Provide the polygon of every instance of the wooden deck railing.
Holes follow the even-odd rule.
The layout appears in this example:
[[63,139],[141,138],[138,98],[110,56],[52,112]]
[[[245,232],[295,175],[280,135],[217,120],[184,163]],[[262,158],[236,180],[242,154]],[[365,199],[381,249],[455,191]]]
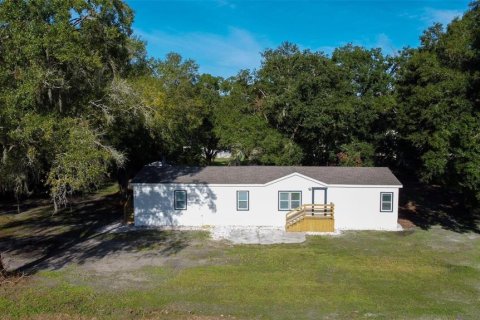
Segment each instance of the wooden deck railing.
[[334,219],[334,203],[328,204],[305,204],[293,210],[286,214],[286,227],[294,224],[302,220],[307,216],[312,216],[316,218],[323,219],[321,218],[328,219]]

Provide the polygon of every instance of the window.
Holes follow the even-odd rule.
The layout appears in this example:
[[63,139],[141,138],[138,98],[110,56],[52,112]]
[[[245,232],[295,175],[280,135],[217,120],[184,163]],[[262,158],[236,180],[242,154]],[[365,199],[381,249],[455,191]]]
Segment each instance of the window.
[[177,210],[186,210],[187,208],[187,192],[184,190],[175,190],[174,193],[174,209]]
[[301,192],[299,191],[279,191],[279,210],[282,211],[287,211],[300,207],[301,203]]
[[237,211],[248,211],[249,209],[249,191],[237,191]]
[[393,210],[393,193],[389,192],[381,192],[380,195],[380,211],[383,212],[392,212]]

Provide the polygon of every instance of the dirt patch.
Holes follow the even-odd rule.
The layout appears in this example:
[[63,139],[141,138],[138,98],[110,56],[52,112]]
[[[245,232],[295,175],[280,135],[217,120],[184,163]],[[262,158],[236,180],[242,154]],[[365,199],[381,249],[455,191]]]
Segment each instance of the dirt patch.
[[5,271],[1,271],[3,272],[0,272],[0,288],[6,288],[10,287],[24,283],[27,279],[28,278],[25,274],[19,273],[10,273]]
[[400,224],[403,229],[406,230],[412,229],[416,227],[416,225],[411,221],[407,219],[403,219],[402,218],[398,219],[398,224]]
[[226,250],[232,245],[225,242],[209,240],[206,232],[192,231],[132,230],[132,231],[117,233],[113,232],[97,235],[92,238],[77,244],[43,261],[36,267],[42,272],[38,277],[34,275],[31,277],[49,286],[56,283],[58,276],[62,275],[70,284],[94,286],[97,290],[118,291],[152,288],[169,279],[182,270],[193,267],[225,264],[233,261]]
[[117,288],[148,285],[152,278],[160,281],[163,275],[157,273],[164,267],[173,271],[191,267],[223,262],[224,251],[217,248],[230,246],[223,242],[209,241],[209,232],[197,231],[149,230],[123,226],[120,222],[122,212],[115,195],[108,195],[84,200],[52,216],[50,205],[37,207],[18,215],[10,216],[5,223],[0,225],[0,248],[5,266],[10,272],[19,272],[34,276],[35,272],[59,270],[69,273],[72,282],[93,281],[95,286],[107,288]]
[[197,231],[188,231],[135,230],[126,232],[109,232],[98,234],[63,251],[45,260],[37,267],[43,270],[59,270],[74,264],[80,268],[98,274],[104,274],[116,272],[128,272],[150,266],[172,266],[176,268],[184,268],[201,265],[212,258],[211,253],[216,251],[208,247],[214,243],[204,240],[207,235]]
[[101,197],[97,196],[73,203],[70,207],[54,214],[50,204],[43,206],[42,204],[20,214],[8,215],[8,219],[0,225],[0,250],[4,259],[5,267],[10,271],[17,271],[31,274],[49,266],[48,261],[63,256],[67,256],[72,247],[95,237],[98,233],[99,228],[117,221],[122,216],[122,209],[118,201],[118,195],[113,194]]
[[[82,269],[93,272],[97,274],[108,274],[114,272],[128,272],[138,270],[147,267],[156,267],[160,266],[169,267],[176,269],[181,269],[208,264],[213,259],[209,252],[214,252],[214,250],[210,249],[207,244],[201,246],[194,243],[183,244],[181,251],[171,252],[167,245],[161,245],[157,243],[152,243],[152,248],[147,248],[143,247],[136,250],[128,249],[110,253],[97,257],[94,255],[91,257],[83,258],[81,252],[83,245],[78,248],[81,257],[77,257],[70,255],[69,262],[77,265]],[[101,246],[103,250],[110,251],[106,248],[111,244],[98,242],[92,246]],[[59,264],[62,266],[67,265],[62,261],[64,257],[60,257]],[[54,260],[50,262],[54,265],[58,262]],[[87,246],[92,245],[87,243]]]

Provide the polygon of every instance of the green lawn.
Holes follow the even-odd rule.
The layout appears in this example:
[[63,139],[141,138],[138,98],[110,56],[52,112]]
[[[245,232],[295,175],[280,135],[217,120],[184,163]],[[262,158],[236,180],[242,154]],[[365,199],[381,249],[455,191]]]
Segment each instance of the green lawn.
[[[120,234],[93,235],[100,245],[90,249],[91,257],[81,262],[63,263],[59,270],[41,269],[19,284],[0,286],[0,319],[37,317],[41,319],[86,318],[129,319],[143,317],[149,319],[218,319],[222,318],[297,319],[480,319],[480,234],[473,232],[459,233],[432,226],[429,230],[418,229],[402,232],[350,232],[334,237],[321,236],[311,237],[304,244],[263,246],[255,245],[233,246],[227,243],[211,241],[203,232],[171,232],[139,231]],[[98,267],[112,256],[121,261],[149,258],[156,255],[161,264],[124,268],[120,270],[99,271]],[[95,268],[88,266],[93,260]]]

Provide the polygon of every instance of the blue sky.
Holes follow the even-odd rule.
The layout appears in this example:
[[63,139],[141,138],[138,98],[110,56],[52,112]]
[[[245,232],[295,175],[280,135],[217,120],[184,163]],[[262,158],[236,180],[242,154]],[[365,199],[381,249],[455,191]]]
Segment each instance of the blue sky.
[[386,53],[390,54],[406,46],[417,46],[423,30],[435,22],[447,23],[467,10],[469,0],[443,1],[396,1],[380,0],[362,1],[358,0],[316,1],[239,1],[222,0],[196,1],[126,0],[135,12],[134,32],[146,41],[149,55],[158,58],[163,58],[167,52],[179,52],[183,57],[194,59],[200,66],[200,71],[226,77],[234,75],[241,69],[252,69],[260,67],[261,57],[260,52],[267,48],[275,48],[284,41],[296,42],[301,48],[331,53],[335,47],[351,43],[368,47],[380,47]]

